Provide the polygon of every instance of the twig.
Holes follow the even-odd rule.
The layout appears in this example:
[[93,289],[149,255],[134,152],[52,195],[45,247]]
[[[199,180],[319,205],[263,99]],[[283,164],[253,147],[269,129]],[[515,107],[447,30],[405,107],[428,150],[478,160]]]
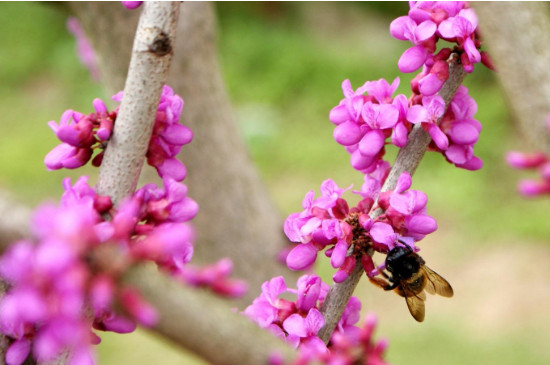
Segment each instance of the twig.
[[[361,278],[364,270],[359,260],[357,262],[354,270],[344,282],[340,283],[333,283],[321,309],[325,319],[325,325],[319,332],[318,336],[327,344],[349,300]],[[430,135],[423,130],[421,125],[416,125],[410,133],[407,145],[400,150],[389,174],[381,190],[382,192],[391,190],[395,188],[398,179],[402,172],[406,171],[413,175],[421,160],[431,140]],[[453,58],[449,65],[449,79],[446,81],[439,94],[444,98],[446,109],[461,84],[465,74],[463,67]],[[383,212],[379,209],[371,213],[371,220],[377,217]]]

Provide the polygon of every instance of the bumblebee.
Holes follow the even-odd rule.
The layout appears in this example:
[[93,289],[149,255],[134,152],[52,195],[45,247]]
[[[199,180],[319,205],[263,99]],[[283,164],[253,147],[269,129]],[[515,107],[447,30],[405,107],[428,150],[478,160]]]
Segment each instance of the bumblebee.
[[383,271],[379,271],[385,279],[378,277],[368,278],[372,283],[388,291],[393,290],[398,294],[405,298],[409,311],[415,320],[419,322],[423,322],[425,315],[425,307],[424,302],[426,299],[425,291],[431,294],[436,294],[446,297],[453,297],[453,290],[450,284],[442,277],[425,265],[425,261],[408,247],[397,246],[388,252],[385,262],[386,270],[392,275],[389,275]]

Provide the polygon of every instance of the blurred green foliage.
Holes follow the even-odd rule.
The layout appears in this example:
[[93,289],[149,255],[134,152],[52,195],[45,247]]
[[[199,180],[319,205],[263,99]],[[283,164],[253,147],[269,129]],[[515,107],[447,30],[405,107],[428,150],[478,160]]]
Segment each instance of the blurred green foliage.
[[[317,188],[325,178],[332,178],[341,186],[361,186],[362,176],[349,167],[349,155],[331,139],[333,127],[328,120],[328,111],[342,99],[340,84],[348,77],[355,88],[366,81],[385,78],[391,81],[398,73],[396,61],[408,45],[391,38],[387,28],[393,16],[407,12],[407,3],[347,3],[218,3],[220,56],[224,76],[244,137],[275,201],[284,213],[296,212],[306,191]],[[34,3],[0,3],[0,25],[3,36],[0,48],[0,126],[1,186],[18,194],[22,201],[33,205],[47,198],[54,199],[61,194],[61,179],[66,176],[77,176],[83,172],[46,172],[42,158],[57,142],[45,122],[58,119],[66,108],[86,112],[92,110],[93,97],[108,99],[100,85],[94,84],[76,57],[74,41],[65,29],[66,15],[53,5]],[[516,195],[515,185],[522,175],[504,165],[503,154],[509,149],[520,149],[524,144],[515,131],[493,73],[477,65],[474,74],[467,77],[466,84],[479,106],[477,117],[484,125],[475,153],[486,162],[482,171],[472,172],[456,169],[437,154],[427,153],[415,176],[413,188],[424,190],[429,196],[429,213],[437,218],[441,229],[427,245],[434,244],[444,250],[457,269],[469,261],[471,251],[484,253],[488,250],[507,250],[500,242],[516,242],[527,247],[550,238],[550,225],[546,224],[548,202],[545,198],[527,202]],[[382,318],[379,333],[391,338],[388,359],[395,364],[457,363],[484,364],[543,364],[550,358],[536,346],[544,346],[531,324],[523,326],[521,336],[505,331],[482,341],[473,340],[466,325],[457,319],[419,326],[392,321],[391,316]],[[130,336],[108,336],[115,344],[100,346],[100,357],[107,364],[144,361],[139,355],[148,339],[140,333]],[[115,341],[127,341],[139,356],[121,358]],[[399,75],[401,82],[398,92],[408,94],[408,83],[413,75]],[[94,177],[96,172],[87,167],[83,173]],[[326,267],[320,267],[327,279],[332,275]],[[165,347],[155,347],[160,352],[176,352]],[[541,338],[549,340],[547,328]],[[181,363],[181,359],[175,355],[173,363]]]

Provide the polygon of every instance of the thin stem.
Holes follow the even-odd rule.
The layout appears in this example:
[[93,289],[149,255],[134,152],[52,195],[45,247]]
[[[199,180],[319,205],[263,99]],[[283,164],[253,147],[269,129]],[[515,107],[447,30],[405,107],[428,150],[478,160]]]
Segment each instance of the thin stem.
[[[323,304],[321,310],[325,319],[325,326],[319,331],[318,336],[327,344],[349,300],[361,278],[364,271],[359,259],[353,271],[347,279],[341,283],[334,283],[331,287]],[[424,131],[420,125],[416,125],[412,130],[409,135],[408,143],[399,152],[381,191],[387,191],[395,189],[398,179],[402,172],[406,171],[413,175],[421,160],[431,140],[429,134]],[[450,60],[449,67],[449,78],[443,86],[439,94],[444,98],[446,108],[449,106],[450,102],[461,84],[465,74],[463,67],[459,64],[455,57]],[[371,219],[378,217],[382,212],[379,208],[371,213]]]

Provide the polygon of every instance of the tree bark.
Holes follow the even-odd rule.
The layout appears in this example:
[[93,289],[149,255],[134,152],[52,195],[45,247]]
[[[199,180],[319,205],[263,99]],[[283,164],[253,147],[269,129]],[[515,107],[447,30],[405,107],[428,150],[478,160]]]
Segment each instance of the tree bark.
[[16,200],[12,195],[5,191],[0,190],[0,217],[3,217],[0,220],[0,253],[4,251],[10,244],[29,235],[29,222],[31,215],[30,209],[18,202]]
[[536,149],[550,153],[550,141],[548,128],[546,124],[547,117],[550,113],[550,70],[547,63],[550,58],[550,16],[548,3],[541,2],[472,2],[479,19],[479,26],[493,61],[496,66],[501,84],[508,98],[509,104],[522,133]]
[[[249,293],[236,304],[242,308],[258,295],[263,282],[277,275],[284,275],[290,283],[296,281],[297,275],[276,261],[277,255],[287,242],[282,231],[282,219],[269,198],[258,172],[252,162],[233,116],[218,65],[216,45],[216,25],[213,7],[210,3],[186,2],[182,4],[174,55],[168,83],[186,101],[181,120],[194,131],[194,139],[192,143],[184,147],[180,156],[188,171],[188,176],[184,182],[189,186],[189,195],[199,203],[200,211],[194,221],[198,232],[194,263],[211,263],[223,257],[230,257],[235,265],[235,277],[246,279],[251,287]],[[103,82],[111,93],[119,92],[123,84],[129,59],[130,49],[137,19],[136,13],[123,8],[120,4],[88,2],[69,4],[79,19],[98,55]]]

